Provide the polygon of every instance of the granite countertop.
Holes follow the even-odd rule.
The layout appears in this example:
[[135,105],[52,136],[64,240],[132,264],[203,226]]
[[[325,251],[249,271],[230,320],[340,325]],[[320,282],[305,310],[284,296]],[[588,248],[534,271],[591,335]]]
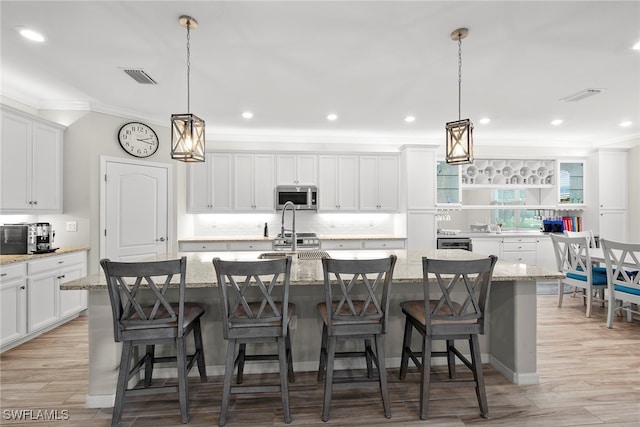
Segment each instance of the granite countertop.
[[[394,283],[414,283],[422,281],[422,256],[444,259],[477,259],[485,256],[462,250],[381,250],[327,251],[328,255],[337,258],[379,258],[395,254],[399,257],[394,272]],[[168,259],[177,258],[183,255],[187,257],[187,288],[193,288],[216,287],[215,274],[211,259],[216,256],[226,260],[257,260],[260,252],[245,251],[247,252],[210,252],[175,254],[155,259]],[[551,280],[563,278],[563,274],[545,270],[539,267],[499,260],[495,268],[493,277],[495,282],[519,280]],[[293,253],[293,262],[291,274],[291,284],[296,286],[303,285],[323,285],[322,265],[320,260],[299,260]],[[105,275],[101,273],[92,275],[65,283],[59,287],[63,290],[107,290]]]
[[91,248],[85,247],[60,247],[57,251],[43,254],[29,254],[7,255],[0,255],[0,265],[36,260],[48,257],[71,253],[81,251],[87,251]]
[[[275,239],[276,235],[270,237],[252,236],[207,236],[183,238],[178,240],[178,242],[194,242],[198,243],[217,242],[249,242],[262,241],[271,242]],[[318,235],[319,240],[403,240],[407,238],[405,237],[387,234],[375,234],[371,235]]]
[[512,231],[503,231],[499,233],[493,232],[468,232],[462,231],[455,234],[446,234],[440,233],[436,236],[439,238],[498,238],[521,237],[544,237],[553,234],[563,234],[561,233],[557,233],[545,232],[537,230],[516,230]]

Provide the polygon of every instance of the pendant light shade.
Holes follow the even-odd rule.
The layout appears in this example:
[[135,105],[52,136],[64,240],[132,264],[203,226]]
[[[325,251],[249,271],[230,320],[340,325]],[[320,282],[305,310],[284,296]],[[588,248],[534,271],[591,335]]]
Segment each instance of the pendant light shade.
[[470,119],[461,120],[461,107],[462,55],[461,46],[463,38],[467,37],[468,33],[468,28],[460,28],[455,30],[451,34],[451,38],[458,42],[458,113],[458,121],[446,122],[446,162],[449,164],[465,164],[473,162],[473,125]]
[[186,162],[203,162],[205,159],[205,121],[193,114],[173,114],[171,117],[172,137],[171,156],[174,159]]
[[171,119],[171,158],[185,162],[205,162],[205,124],[204,120],[195,115],[190,113],[190,30],[197,28],[198,24],[196,20],[189,16],[184,15],[179,18],[179,24],[187,29],[187,114],[172,114]]

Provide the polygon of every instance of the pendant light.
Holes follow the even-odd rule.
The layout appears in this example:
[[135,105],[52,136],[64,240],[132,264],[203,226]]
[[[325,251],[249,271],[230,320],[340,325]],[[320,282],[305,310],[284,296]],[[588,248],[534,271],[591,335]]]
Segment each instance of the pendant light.
[[458,42],[458,111],[459,115],[458,120],[446,123],[446,162],[449,164],[465,164],[473,162],[473,125],[469,119],[461,120],[461,101],[462,61],[462,51],[461,49],[462,41],[468,34],[468,28],[461,28],[454,30],[451,34],[451,39]]
[[172,130],[171,141],[171,158],[185,162],[204,162],[205,158],[205,121],[195,115],[190,113],[190,30],[198,28],[198,23],[194,18],[184,15],[179,18],[179,24],[187,29],[187,114],[171,114],[171,126]]

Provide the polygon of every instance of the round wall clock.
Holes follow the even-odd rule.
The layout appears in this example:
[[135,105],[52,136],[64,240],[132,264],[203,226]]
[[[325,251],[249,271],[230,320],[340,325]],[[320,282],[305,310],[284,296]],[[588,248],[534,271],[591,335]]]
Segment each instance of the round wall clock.
[[130,122],[123,125],[118,132],[118,140],[122,148],[129,154],[133,156],[142,158],[151,156],[157,151],[159,144],[159,140],[157,135],[153,129],[144,123],[136,122]]

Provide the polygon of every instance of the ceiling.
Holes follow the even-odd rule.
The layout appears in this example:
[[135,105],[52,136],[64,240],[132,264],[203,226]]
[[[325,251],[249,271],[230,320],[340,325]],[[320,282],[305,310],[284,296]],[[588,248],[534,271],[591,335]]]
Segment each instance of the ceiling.
[[[186,78],[186,30],[178,24],[179,15],[188,14],[199,20],[199,27],[191,32],[191,82],[190,111],[206,120],[208,138],[223,138],[235,135],[268,139],[289,135],[292,139],[338,141],[351,137],[369,141],[403,141],[440,143],[444,138],[444,123],[458,119],[458,47],[449,34],[458,27],[469,27],[470,34],[462,43],[462,117],[474,121],[476,145],[531,144],[548,146],[569,145],[596,147],[613,143],[639,144],[640,138],[640,51],[630,48],[640,40],[640,1],[468,1],[285,1],[1,1],[1,95],[38,109],[91,110],[167,126],[172,113],[187,113]],[[157,81],[157,85],[140,85],[123,72],[123,68],[140,68]],[[44,33],[48,39],[39,45],[22,38],[16,30],[18,26],[32,27]],[[560,102],[561,98],[589,88],[606,89],[598,95],[576,102]],[[240,114],[249,109],[255,116],[249,121]],[[340,116],[333,123],[326,120],[328,112]],[[549,125],[556,117],[565,120],[561,126]],[[408,114],[417,117],[413,124],[403,121]],[[486,126],[478,122],[484,116],[492,119]],[[633,121],[630,127],[617,126],[621,121]]]

